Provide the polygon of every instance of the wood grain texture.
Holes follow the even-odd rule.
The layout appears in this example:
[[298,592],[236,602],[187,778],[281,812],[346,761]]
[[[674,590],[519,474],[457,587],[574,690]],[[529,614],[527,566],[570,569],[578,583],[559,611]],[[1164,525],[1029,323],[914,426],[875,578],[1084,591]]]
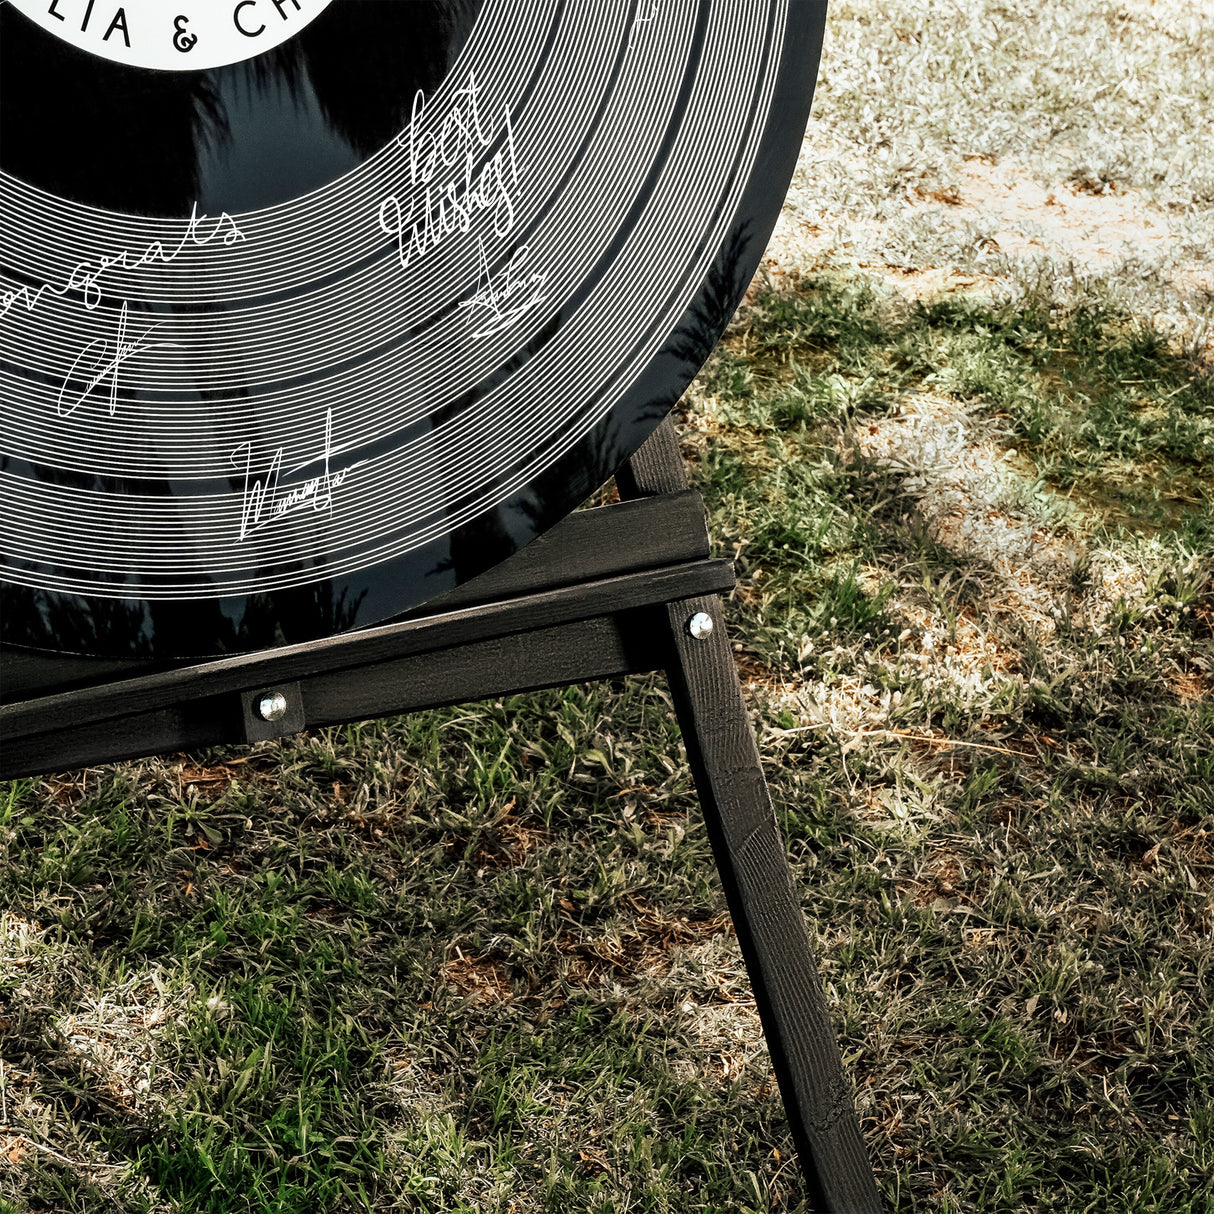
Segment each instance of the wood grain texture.
[[666,653],[658,641],[658,606],[484,641],[472,646],[398,659],[361,672],[357,680],[344,676],[344,672],[320,676],[305,685],[305,697],[310,724],[321,725],[474,700],[500,695],[660,669]]
[[98,658],[75,654],[59,654],[0,646],[0,703],[11,702],[56,691],[65,691],[103,681],[129,677],[157,669],[158,664],[148,660],[139,661]]
[[[881,1208],[762,771],[715,594],[734,585],[731,565],[708,559],[701,503],[688,491],[674,429],[667,421],[616,476],[626,504],[584,514],[561,535],[535,545],[413,618],[309,644],[108,680],[0,706],[0,769],[6,778],[249,737],[249,694],[288,683],[296,699],[290,724],[328,724],[660,667],[667,671],[721,877],[751,979],[812,1203],[829,1214],[869,1214]],[[710,637],[693,639],[685,624],[696,611],[707,611],[716,624]]]
[[[367,719],[516,692],[660,669],[668,654],[659,641],[662,605],[628,612],[497,637],[449,649],[378,661],[371,665],[326,672],[289,686],[291,696],[298,698],[307,727]],[[235,692],[203,699],[186,698],[168,707],[61,727],[7,741],[3,754],[4,779],[249,739],[242,695]],[[261,682],[258,689],[280,686]],[[258,736],[275,736],[266,728]]]
[[[830,1214],[877,1214],[882,1207],[842,1064],[833,1026],[818,976],[807,929],[778,829],[716,596],[703,596],[667,606],[667,619],[680,659],[667,670],[675,705],[718,867],[752,983],[766,1037],[814,1207]],[[697,640],[688,634],[685,623],[695,612],[705,612],[715,620],[712,635]]]
[[68,770],[152,754],[192,749],[225,741],[241,741],[244,737],[240,700],[235,696],[184,698],[174,704],[146,712],[134,712],[76,725],[50,726],[46,731],[5,738],[0,749],[0,778],[7,779]]
[[627,500],[638,500],[685,491],[688,485],[685,468],[678,442],[677,432],[669,416],[649,437],[628,462],[618,470],[615,477],[621,498]]
[[711,552],[700,493],[685,488],[662,496],[626,501],[573,513],[506,560],[472,580],[425,603],[402,618],[420,618],[448,610],[635,571],[708,558]]
[[[769,795],[716,594],[670,603],[665,607],[667,638],[673,652],[667,672],[706,825],[755,996],[811,1202],[822,1214],[879,1214],[882,1205],[859,1125],[804,919]],[[622,495],[672,493],[687,483],[673,423],[666,421],[616,477]],[[686,624],[696,612],[708,613],[715,625],[708,637],[692,638]]]
[[721,560],[702,560],[655,570],[645,570],[343,635],[319,641],[162,671],[0,707],[0,738],[4,739],[3,767],[7,771],[9,747],[21,737],[174,706],[184,698],[216,696],[309,677],[328,671],[370,666],[412,654],[431,653],[510,634],[632,610],[683,595],[726,588],[733,584],[732,566]]

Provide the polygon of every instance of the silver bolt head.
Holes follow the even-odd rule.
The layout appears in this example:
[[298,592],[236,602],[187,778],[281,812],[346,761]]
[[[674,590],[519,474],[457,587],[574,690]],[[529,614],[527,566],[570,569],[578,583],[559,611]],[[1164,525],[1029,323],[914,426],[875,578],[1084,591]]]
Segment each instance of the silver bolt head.
[[687,623],[687,630],[692,637],[698,639],[704,639],[711,635],[714,626],[712,618],[707,612],[697,612],[691,616]]
[[277,721],[285,715],[288,707],[286,697],[280,692],[275,692],[264,695],[260,700],[258,706],[258,713],[265,721]]

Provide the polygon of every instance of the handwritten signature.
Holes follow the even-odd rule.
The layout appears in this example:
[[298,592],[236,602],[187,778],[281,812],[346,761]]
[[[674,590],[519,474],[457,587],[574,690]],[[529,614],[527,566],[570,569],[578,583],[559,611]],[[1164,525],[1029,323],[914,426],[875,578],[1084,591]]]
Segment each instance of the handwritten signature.
[[656,20],[659,10],[658,0],[652,0],[648,15],[643,17],[638,13],[631,28],[629,38],[629,49],[633,49],[636,44],[636,40],[644,26],[652,25]]
[[540,272],[527,273],[521,264],[529,254],[529,246],[519,246],[494,283],[483,241],[478,239],[481,267],[477,290],[472,297],[459,303],[460,308],[480,310],[469,313],[482,325],[471,334],[475,338],[486,337],[507,328],[546,299],[541,293],[547,276]]
[[[114,417],[117,407],[119,384],[119,370],[136,355],[155,347],[171,347],[177,343],[160,340],[149,340],[151,334],[164,323],[159,322],[148,327],[141,336],[127,341],[128,303],[124,301],[119,312],[117,334],[112,344],[106,339],[98,338],[88,343],[76,357],[59,392],[57,400],[57,412],[60,417],[69,417],[108,377],[109,381],[108,414]],[[84,382],[84,389],[73,396],[69,396],[69,387],[79,366],[95,350],[98,355],[91,374]]]
[[140,252],[124,249],[96,260],[78,262],[62,283],[43,282],[36,287],[24,286],[0,291],[0,319],[21,303],[27,312],[32,312],[47,294],[65,296],[74,290],[81,291],[84,308],[94,311],[103,300],[100,281],[105,274],[114,268],[133,269],[154,264],[170,264],[179,258],[188,245],[205,246],[220,238],[225,246],[245,239],[244,234],[230,215],[225,211],[206,229],[209,216],[199,214],[196,202],[185,230],[175,247],[166,248],[165,242],[153,240]]
[[[515,215],[513,191],[518,190],[519,176],[514,135],[508,104],[502,110],[503,146],[477,170],[477,158],[494,140],[493,130],[486,131],[482,119],[479,87],[474,74],[469,74],[469,84],[456,92],[453,105],[436,132],[423,129],[425,98],[421,89],[415,94],[408,131],[397,137],[401,147],[407,146],[411,185],[426,187],[423,200],[409,199],[407,209],[395,193],[383,198],[377,214],[380,231],[395,238],[400,266],[406,269],[454,232],[468,233],[478,213],[491,212],[495,234],[503,238],[513,227]],[[433,181],[444,169],[455,170],[455,177],[444,182]]]
[[[353,462],[335,472],[331,470],[331,459],[341,452],[334,451],[332,443],[333,412],[328,408],[325,417],[322,454],[283,473],[284,449],[279,446],[265,472],[254,473],[253,443],[243,443],[234,450],[230,458],[235,466],[244,468],[244,482],[240,518],[239,538],[243,541],[247,536],[286,515],[310,505],[315,512],[332,512],[333,492],[344,483],[352,471],[368,461],[362,460]],[[281,481],[318,462],[324,463],[320,474],[289,488],[282,486]]]

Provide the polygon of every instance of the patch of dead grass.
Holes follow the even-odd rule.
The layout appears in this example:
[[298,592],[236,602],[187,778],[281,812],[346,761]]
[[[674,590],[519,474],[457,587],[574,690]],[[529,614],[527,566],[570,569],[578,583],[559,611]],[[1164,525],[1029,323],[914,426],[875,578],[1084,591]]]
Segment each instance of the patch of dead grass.
[[485,956],[466,956],[457,945],[454,956],[443,962],[439,968],[439,973],[443,981],[459,990],[463,995],[478,1003],[511,1002],[514,997],[514,984],[505,966],[498,960]]
[[631,986],[643,980],[658,980],[668,976],[679,952],[719,936],[732,936],[735,932],[727,910],[700,921],[666,914],[657,907],[631,899],[637,916],[625,926],[592,936],[571,932],[562,937],[559,946],[568,963],[567,980],[578,985],[598,985],[608,980]]

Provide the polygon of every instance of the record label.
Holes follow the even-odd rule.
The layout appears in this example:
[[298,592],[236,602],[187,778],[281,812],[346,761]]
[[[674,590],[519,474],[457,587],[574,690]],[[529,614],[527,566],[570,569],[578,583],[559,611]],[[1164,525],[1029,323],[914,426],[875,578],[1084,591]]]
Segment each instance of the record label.
[[[551,526],[608,478],[667,413],[713,347],[758,264],[796,160],[809,105],[826,6],[802,0],[177,0],[26,0],[0,6],[0,627],[5,644],[110,656],[196,657],[310,639],[390,618],[487,569]],[[174,46],[175,19],[196,43]]]
[[154,0],[10,0],[18,8],[48,32],[74,46],[118,63],[156,70],[191,71],[241,62],[263,53],[293,37],[330,4],[331,0],[174,0],[172,4]]

